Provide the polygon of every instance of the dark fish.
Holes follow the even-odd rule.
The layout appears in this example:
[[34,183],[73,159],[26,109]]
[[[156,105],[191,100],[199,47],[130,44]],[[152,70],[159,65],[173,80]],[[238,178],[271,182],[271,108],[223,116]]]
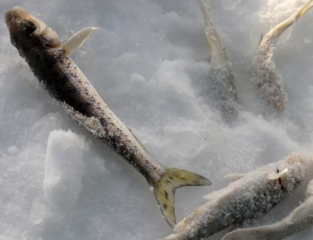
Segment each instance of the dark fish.
[[175,191],[179,187],[192,185],[194,186],[207,185],[211,184],[207,178],[185,170],[164,167],[155,161],[131,132],[115,115],[70,57],[79,50],[82,45],[97,28],[86,28],[77,33],[64,44],[61,43],[57,34],[42,21],[33,15],[27,12],[25,8],[17,6],[5,13],[5,21],[10,32],[11,42],[17,49],[22,57],[25,58],[33,72],[51,95],[64,109],[72,118],[94,135],[100,139],[122,156],[126,160],[136,168],[146,179],[153,188],[155,196],[168,223],[173,227],[175,223],[174,197]]

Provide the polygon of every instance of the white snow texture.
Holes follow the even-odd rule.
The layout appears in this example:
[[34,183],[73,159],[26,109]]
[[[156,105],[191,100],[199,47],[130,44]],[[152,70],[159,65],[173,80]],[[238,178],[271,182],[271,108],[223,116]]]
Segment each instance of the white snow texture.
[[81,181],[85,168],[85,163],[83,160],[83,153],[89,150],[85,142],[75,134],[70,131],[66,132],[61,130],[57,131],[50,132],[48,140],[46,157],[45,162],[45,168],[43,186],[46,198],[47,198],[51,206],[55,207],[60,210],[63,211],[70,208],[77,200],[81,191]]
[[[163,217],[145,179],[129,164],[73,121],[39,84],[27,64],[10,42],[9,34],[4,21],[5,11],[16,5],[23,6],[41,19],[57,32],[63,43],[79,30],[88,27],[98,27],[97,31],[89,38],[73,59],[97,90],[106,100],[115,114],[132,130],[156,160],[165,166],[181,168],[209,177],[213,185],[206,187],[185,187],[176,192],[176,212],[178,221],[204,203],[202,196],[227,186],[229,182],[223,177],[228,174],[248,172],[262,166],[282,159],[292,152],[300,152],[308,156],[313,153],[313,67],[313,10],[309,11],[280,37],[273,58],[277,73],[281,75],[284,89],[288,96],[287,106],[284,112],[277,112],[260,98],[257,90],[250,81],[253,76],[251,61],[257,48],[261,34],[265,34],[274,26],[290,16],[295,9],[305,4],[307,0],[212,0],[212,18],[233,68],[239,106],[238,117],[229,122],[224,119],[208,83],[210,72],[210,50],[204,31],[203,17],[197,0],[111,0],[69,1],[1,0],[0,5],[1,19],[0,28],[0,151],[0,239],[13,239],[74,240],[97,239],[132,240],[159,239],[173,233]],[[273,223],[287,216],[303,199],[310,174],[307,180],[289,197],[267,214],[244,226],[258,226]],[[313,226],[287,239],[309,240],[313,233]],[[209,238],[213,240],[219,239],[229,231],[225,230]]]

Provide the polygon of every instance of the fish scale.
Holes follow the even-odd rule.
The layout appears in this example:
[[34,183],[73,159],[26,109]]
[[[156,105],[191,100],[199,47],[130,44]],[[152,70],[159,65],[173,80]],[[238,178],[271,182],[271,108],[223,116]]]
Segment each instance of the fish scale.
[[273,224],[258,227],[242,229],[238,229],[225,235],[222,240],[239,240],[243,239],[256,240],[279,240],[292,235],[301,231],[307,228],[313,224],[313,198],[312,194],[313,180],[311,180],[307,188],[306,195],[306,199],[285,218]]
[[[105,142],[118,153],[122,154],[123,158],[132,164],[136,164],[136,169],[143,174],[152,176],[153,181],[159,181],[164,174],[164,170],[162,166],[155,162],[138,143],[129,130],[114,114],[82,72],[62,48],[56,49],[46,49],[33,47],[28,53],[24,54],[30,67],[36,76],[54,99],[69,113],[71,113],[71,117],[82,125],[87,126],[83,122],[92,117],[98,121],[102,129],[102,136],[94,135]],[[93,134],[95,125],[90,125],[87,130]]]
[[238,227],[245,221],[255,218],[267,212],[292,193],[293,190],[300,184],[304,177],[308,162],[301,154],[294,153],[280,161],[267,165],[244,175],[243,178],[240,174],[240,179],[230,184],[226,187],[217,191],[211,193],[204,197],[207,201],[205,204],[199,207],[191,214],[185,217],[182,221],[178,223],[174,229],[175,233],[170,235],[162,240],[199,240],[212,235],[228,227],[233,226]]
[[153,187],[155,196],[162,212],[170,226],[173,227],[176,223],[174,204],[174,195],[177,188],[184,186],[193,186],[210,185],[211,183],[208,179],[195,173],[180,169],[164,167],[154,160],[135,136],[118,118],[111,110],[92,85],[72,60],[70,56],[76,53],[87,39],[97,28],[86,28],[78,32],[64,44],[61,43],[57,34],[42,21],[28,12],[25,8],[17,6],[6,12],[5,16],[5,20],[10,33],[11,42],[17,49],[22,57],[25,58],[31,69],[40,82],[48,91],[52,97],[71,117],[88,131],[112,148],[145,177],[149,185]]

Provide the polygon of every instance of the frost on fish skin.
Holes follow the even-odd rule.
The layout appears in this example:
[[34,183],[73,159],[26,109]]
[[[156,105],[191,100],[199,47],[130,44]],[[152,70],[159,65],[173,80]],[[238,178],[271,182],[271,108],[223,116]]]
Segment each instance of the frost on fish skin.
[[202,0],[198,0],[200,6],[203,14],[204,19],[205,31],[210,48],[211,52],[211,70],[209,78],[209,84],[216,96],[220,101],[221,108],[226,115],[227,119],[238,115],[238,108],[236,91],[234,83],[234,77],[231,64],[227,58],[226,50],[223,46],[221,42],[216,29],[211,18],[211,1],[207,4]]
[[238,229],[225,235],[222,240],[239,240],[241,239],[258,240],[268,239],[273,240],[279,240],[297,233],[305,229],[313,224],[313,195],[312,197],[313,180],[311,180],[307,188],[305,202],[301,203],[299,207],[295,208],[289,215],[280,221],[273,224],[258,227],[243,229]]
[[96,28],[87,28],[78,32],[63,45],[62,44],[56,32],[47,26],[47,24],[28,12],[24,7],[14,7],[6,12],[5,19],[10,35],[12,44],[16,47],[22,57],[24,57],[34,74],[48,91],[53,99],[58,102],[71,117],[91,133],[104,142],[129,163],[144,176],[150,185],[154,188],[154,192],[161,210],[170,226],[174,226],[176,222],[174,204],[174,197],[175,189],[184,186],[196,186],[209,185],[210,181],[206,178],[194,173],[184,170],[164,167],[159,164],[149,154],[135,136],[111,110],[96,90],[72,60],[70,56],[79,50],[82,45]]
[[229,118],[233,116],[238,116],[238,110],[239,106],[237,102],[237,98],[236,91],[234,85],[234,76],[232,72],[230,63],[226,63],[221,65],[217,66],[212,65],[209,78],[210,86],[214,92],[215,96],[220,99],[220,105],[223,110],[224,114]]
[[[226,187],[220,190],[214,192],[204,197],[208,202],[198,208],[190,215],[186,217],[174,227],[174,231],[178,233],[170,235],[165,240],[175,239],[180,240],[199,240],[212,235],[230,226],[239,226],[245,221],[255,218],[267,212],[279,202],[292,193],[292,192],[300,183],[303,179],[305,170],[307,165],[307,160],[300,154],[294,153],[280,161],[267,165],[249,173],[243,177],[236,181],[231,183]],[[282,171],[288,168],[288,171],[277,179],[272,180],[272,175]]]
[[[56,100],[58,104],[62,106],[66,113],[71,116],[72,119],[85,128],[97,138],[98,138],[104,142],[110,147],[114,149],[117,153],[121,154],[124,158],[140,171],[149,171],[149,162],[146,161],[147,166],[141,166],[139,160],[134,160],[135,157],[138,156],[142,158],[148,158],[149,156],[146,151],[142,151],[139,143],[131,140],[135,139],[130,131],[127,135],[127,133],[123,132],[122,126],[118,126],[118,124],[112,124],[112,122],[109,122],[110,118],[106,118],[104,114],[102,120],[107,123],[103,125],[101,118],[93,116],[89,117],[82,114],[81,112],[77,111],[66,103]],[[152,175],[150,180],[158,182],[164,174],[163,167],[152,179]],[[149,177],[148,173],[144,173],[144,176]],[[151,166],[152,169],[155,166]]]
[[259,48],[253,60],[253,64],[255,71],[255,77],[250,80],[260,89],[260,91],[268,102],[272,106],[279,111],[284,111],[287,100],[287,95],[283,89],[282,84],[282,79],[280,75],[275,71],[275,64],[272,60],[273,52],[275,46],[273,45],[269,47],[269,52],[267,52],[267,48]]
[[106,132],[101,124],[99,119],[94,117],[89,117],[85,116],[78,111],[75,110],[75,109],[64,102],[61,102],[57,101],[63,108],[66,113],[71,116],[71,118],[79,123],[79,125],[81,125],[84,127],[97,138],[103,139],[107,137],[107,132]]
[[281,77],[275,70],[275,64],[272,59],[274,50],[276,46],[277,42],[279,36],[298,19],[309,10],[313,7],[311,4],[313,0],[309,0],[300,10],[298,10],[291,16],[270,30],[265,36],[260,43],[257,51],[253,60],[252,64],[255,71],[255,77],[250,80],[260,89],[260,91],[264,96],[264,97],[272,107],[279,111],[284,111],[287,100],[287,95],[283,89],[282,84]]

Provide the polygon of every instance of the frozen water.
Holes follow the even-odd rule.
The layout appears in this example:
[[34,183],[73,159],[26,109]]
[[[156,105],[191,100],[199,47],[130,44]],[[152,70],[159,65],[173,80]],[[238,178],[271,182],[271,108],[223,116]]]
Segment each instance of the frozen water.
[[[1,0],[0,11],[3,17],[6,10],[16,5],[22,5],[43,20],[58,33],[63,43],[76,32],[86,27],[98,27],[96,31],[74,57],[76,63],[108,103],[117,116],[128,126],[145,145],[151,153],[162,165],[183,168],[207,176],[214,185],[207,187],[187,187],[177,191],[176,198],[177,220],[181,220],[185,213],[190,213],[203,202],[202,197],[229,184],[223,175],[247,172],[264,165],[281,159],[295,151],[312,154],[313,144],[312,120],[313,116],[313,49],[312,45],[313,11],[309,11],[282,35],[274,52],[274,60],[277,72],[282,76],[283,86],[288,96],[287,108],[281,113],[276,112],[260,99],[250,80],[253,75],[251,61],[261,35],[290,15],[294,9],[304,4],[306,0],[260,0],[212,1],[212,17],[233,66],[240,110],[238,118],[231,122],[225,122],[207,83],[210,72],[210,52],[204,31],[203,17],[197,1],[140,0],[70,1]],[[145,179],[120,157],[72,121],[41,87],[27,65],[10,42],[7,28],[3,20],[0,24],[0,139],[0,239],[128,239],[133,240],[162,238],[173,232],[164,220]],[[304,198],[305,186],[301,186],[296,193],[267,214],[254,222],[253,226],[275,222],[287,215]],[[312,227],[288,239],[309,239],[312,233]],[[220,239],[226,230],[209,239]]]

